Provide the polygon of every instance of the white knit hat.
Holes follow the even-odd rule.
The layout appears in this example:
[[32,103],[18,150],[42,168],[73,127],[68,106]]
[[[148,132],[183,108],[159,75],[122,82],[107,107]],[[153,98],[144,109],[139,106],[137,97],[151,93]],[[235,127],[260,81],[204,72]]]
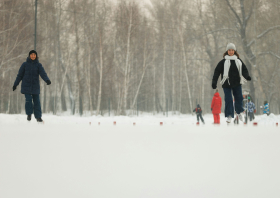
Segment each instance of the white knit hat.
[[232,49],[236,51],[236,47],[233,43],[229,43],[226,48],[226,52],[227,51],[230,49]]

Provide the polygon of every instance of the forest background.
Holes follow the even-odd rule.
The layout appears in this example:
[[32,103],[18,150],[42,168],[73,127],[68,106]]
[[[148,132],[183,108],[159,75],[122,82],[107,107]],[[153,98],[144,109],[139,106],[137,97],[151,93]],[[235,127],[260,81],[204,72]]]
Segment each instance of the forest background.
[[[237,50],[248,69],[253,80],[242,88],[249,92],[258,108],[266,99],[270,104],[271,113],[280,114],[280,71],[279,67],[280,53],[280,0],[153,0],[149,1],[71,0],[38,0],[37,29],[36,49],[40,60],[53,84],[49,86],[41,79],[41,103],[43,112],[57,114],[67,111],[71,114],[88,115],[104,115],[109,113],[116,115],[135,115],[139,112],[179,114],[189,114],[199,103],[206,114],[211,112],[210,106],[214,91],[211,86],[212,77],[215,67],[223,57],[227,43],[232,42],[237,46]],[[26,59],[30,50],[34,48],[35,0],[0,0],[0,113],[7,113],[11,114],[24,113],[25,98],[20,92],[20,85],[14,93],[12,87],[20,66]],[[223,91],[218,81],[218,87],[222,97]],[[257,112],[261,113],[259,107]]]

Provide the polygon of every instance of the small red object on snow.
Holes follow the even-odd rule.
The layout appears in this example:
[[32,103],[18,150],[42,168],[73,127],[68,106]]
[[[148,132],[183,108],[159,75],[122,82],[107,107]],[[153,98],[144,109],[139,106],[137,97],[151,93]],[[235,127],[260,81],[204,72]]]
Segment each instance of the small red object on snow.
[[196,125],[199,125],[199,122],[197,122]]
[[163,122],[160,122],[160,125],[163,125]]
[[137,123],[133,123],[134,127],[136,124]]
[[276,126],[278,126],[278,123],[276,123]]
[[253,125],[256,126],[259,124],[256,122],[254,122]]
[[100,122],[98,122],[98,125],[100,125]]
[[89,125],[91,125],[91,122],[89,122]]
[[116,121],[114,121],[114,125],[116,125]]

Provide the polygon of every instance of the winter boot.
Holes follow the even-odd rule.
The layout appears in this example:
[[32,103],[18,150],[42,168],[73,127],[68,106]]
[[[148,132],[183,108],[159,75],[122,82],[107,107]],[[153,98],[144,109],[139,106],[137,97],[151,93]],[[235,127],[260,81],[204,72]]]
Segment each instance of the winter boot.
[[243,122],[243,118],[241,114],[242,113],[238,114],[236,115],[238,115],[238,119]]
[[232,117],[230,116],[229,115],[226,121],[227,123],[231,123]]
[[31,115],[28,115],[27,118],[28,121],[31,121]]
[[42,122],[44,121],[40,118],[36,118],[37,120],[37,122]]

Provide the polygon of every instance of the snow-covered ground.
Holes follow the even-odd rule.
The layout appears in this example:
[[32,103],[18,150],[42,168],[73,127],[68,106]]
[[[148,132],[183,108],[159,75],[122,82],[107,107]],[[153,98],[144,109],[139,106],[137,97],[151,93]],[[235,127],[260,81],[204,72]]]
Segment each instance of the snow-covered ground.
[[[7,198],[105,198],[163,198],[168,197],[181,198],[185,197],[198,198],[238,198],[242,197],[247,198],[280,197],[280,129],[275,124],[280,121],[280,116],[273,115],[256,117],[257,127],[251,124],[245,125],[224,124],[226,119],[222,117],[220,126],[213,125],[212,115],[205,115],[206,124],[197,126],[195,116],[190,115],[172,116],[153,116],[143,115],[139,117],[94,117],[62,116],[44,115],[45,124],[37,124],[34,119],[28,124],[25,115],[12,115],[0,114],[0,198]],[[112,125],[115,120],[116,125]],[[160,122],[164,123],[160,127]]]

